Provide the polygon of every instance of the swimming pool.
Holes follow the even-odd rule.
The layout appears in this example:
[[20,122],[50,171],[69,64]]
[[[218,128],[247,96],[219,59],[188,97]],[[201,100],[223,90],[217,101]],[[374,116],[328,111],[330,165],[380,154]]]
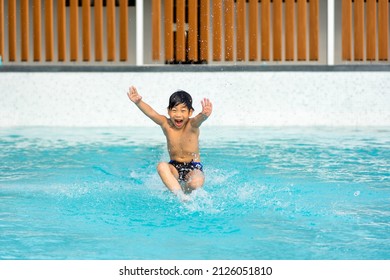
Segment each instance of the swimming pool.
[[0,259],[270,259],[390,259],[390,128],[326,128],[205,127],[201,130],[201,150],[206,176],[205,188],[191,194],[191,201],[183,204],[163,187],[155,170],[156,162],[168,159],[164,137],[159,128],[52,128],[46,127],[0,128]]

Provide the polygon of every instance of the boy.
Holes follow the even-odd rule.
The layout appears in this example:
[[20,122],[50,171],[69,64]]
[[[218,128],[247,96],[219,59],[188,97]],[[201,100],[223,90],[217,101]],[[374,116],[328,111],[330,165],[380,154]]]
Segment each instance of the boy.
[[[192,98],[186,91],[178,91],[172,94],[169,100],[168,112],[169,118],[163,115],[158,114],[154,109],[144,102],[133,85],[127,94],[130,100],[135,103],[142,112],[162,128],[167,140],[168,151],[170,156],[170,162],[160,162],[157,167],[158,173],[162,181],[170,191],[180,197],[185,197],[183,192],[188,193],[203,186],[204,178],[203,167],[200,160],[199,143],[199,126],[212,114],[212,103],[206,98],[201,102],[202,106],[202,112],[190,119],[193,113]],[[183,191],[182,188],[180,183],[183,183]]]

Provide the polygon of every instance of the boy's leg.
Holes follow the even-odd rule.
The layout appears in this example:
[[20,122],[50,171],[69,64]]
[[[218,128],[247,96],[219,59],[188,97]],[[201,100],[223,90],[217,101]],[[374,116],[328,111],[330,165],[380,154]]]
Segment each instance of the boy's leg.
[[160,162],[157,167],[157,170],[160,177],[162,181],[169,190],[176,194],[178,191],[182,191],[181,187],[178,181],[179,174],[178,173],[176,169],[171,165],[166,162]]
[[195,169],[187,174],[186,179],[186,191],[191,191],[199,188],[203,186],[205,179],[204,173],[201,171],[197,169]]

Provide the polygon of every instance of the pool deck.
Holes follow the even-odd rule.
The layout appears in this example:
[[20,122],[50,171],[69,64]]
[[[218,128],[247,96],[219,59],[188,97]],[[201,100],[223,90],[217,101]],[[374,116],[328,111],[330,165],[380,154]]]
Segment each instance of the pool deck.
[[159,65],[141,66],[66,66],[46,65],[38,67],[29,65],[17,66],[1,65],[0,70],[0,90],[2,97],[0,104],[0,127],[19,126],[78,126],[83,127],[112,126],[154,126],[128,99],[126,93],[129,85],[135,85],[146,102],[162,114],[166,113],[169,95],[178,89],[186,90],[193,96],[195,113],[201,111],[200,100],[205,97],[210,98],[214,105],[213,114],[205,124],[209,126],[375,126],[390,127],[390,65],[343,65],[333,66],[299,65],[286,66],[274,65],[175,65],[163,66]]

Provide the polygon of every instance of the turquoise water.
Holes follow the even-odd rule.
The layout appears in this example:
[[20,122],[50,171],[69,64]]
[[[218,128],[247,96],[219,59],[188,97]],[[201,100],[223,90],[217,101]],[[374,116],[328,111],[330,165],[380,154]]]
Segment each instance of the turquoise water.
[[303,128],[233,128],[203,127],[201,134],[201,155],[205,167],[206,181],[204,189],[193,193],[189,202],[183,203],[166,190],[155,171],[156,162],[168,160],[165,141],[160,128],[0,128],[0,259],[365,259],[390,259],[390,129],[386,128]]

